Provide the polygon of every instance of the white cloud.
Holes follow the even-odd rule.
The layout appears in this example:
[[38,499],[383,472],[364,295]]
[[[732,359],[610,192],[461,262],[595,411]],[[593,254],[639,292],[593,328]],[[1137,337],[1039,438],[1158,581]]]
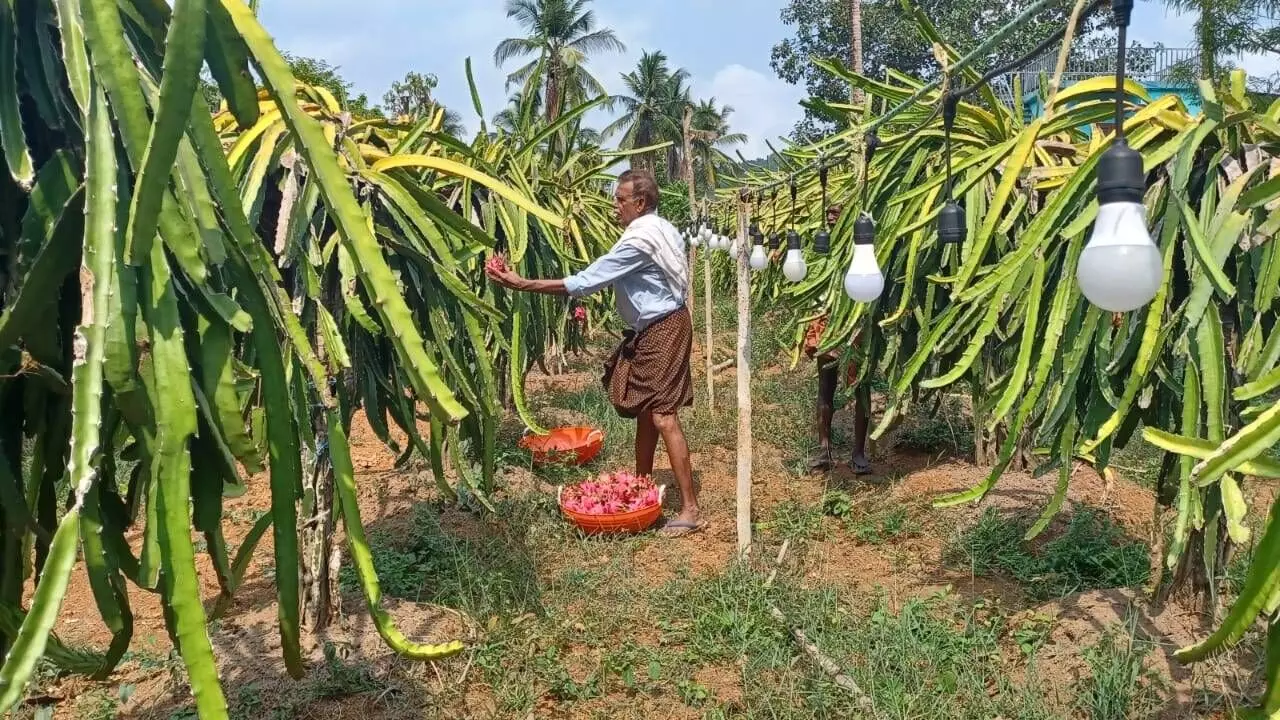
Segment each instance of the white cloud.
[[776,138],[789,134],[795,124],[803,115],[803,110],[798,104],[806,95],[803,89],[790,85],[775,77],[739,64],[730,64],[717,72],[709,82],[695,82],[695,96],[701,98],[714,97],[718,104],[728,104],[735,109],[729,119],[732,130],[746,134],[749,140],[739,149],[747,159],[762,157],[769,152],[764,140],[775,141],[773,146],[778,147]]

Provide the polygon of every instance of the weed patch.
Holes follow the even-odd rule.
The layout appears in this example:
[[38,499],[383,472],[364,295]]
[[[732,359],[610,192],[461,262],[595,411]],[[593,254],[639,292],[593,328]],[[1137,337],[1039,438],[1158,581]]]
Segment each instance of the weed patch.
[[[518,539],[501,535],[462,538],[447,532],[441,527],[438,511],[428,506],[419,506],[414,509],[412,529],[399,545],[384,533],[374,531],[369,538],[373,560],[385,595],[420,602],[430,602],[461,609],[476,617],[539,611],[541,607],[534,565]],[[357,592],[359,585],[354,569],[348,564],[341,569],[340,584],[344,592]]]
[[1043,600],[1085,590],[1140,586],[1149,579],[1149,548],[1143,543],[1128,539],[1117,525],[1100,511],[1084,506],[1076,506],[1066,529],[1059,537],[1036,547],[1022,540],[1030,524],[1023,519],[1002,517],[995,508],[987,508],[975,526],[964,532],[947,548],[946,559],[953,564],[966,566],[978,575],[1003,574],[1022,584],[1024,590],[1032,599]]
[[[769,614],[770,605],[775,605],[865,690],[884,717],[931,717],[976,720],[997,717],[1045,720],[1054,716],[1034,685],[1016,685],[1008,679],[1008,668],[1001,660],[1000,641],[1006,631],[1002,619],[985,620],[971,608],[961,608],[944,596],[910,601],[896,612],[884,602],[868,614],[849,610],[834,590],[797,587],[782,583],[766,589],[761,575],[740,564],[715,577],[678,581],[655,595],[665,630],[664,644],[683,648],[682,660],[692,664],[737,663],[743,669],[745,702],[759,717],[792,718],[862,717],[855,699],[803,656],[789,632]],[[695,682],[677,686],[684,702],[695,706],[704,699]]]
[[1135,717],[1149,717],[1160,707],[1159,677],[1144,669],[1144,662],[1152,648],[1150,643],[1137,637],[1136,622],[1131,617],[1123,630],[1113,628],[1103,635],[1097,644],[1084,650],[1083,655],[1091,670],[1091,676],[1083,682],[1078,698],[1078,708],[1092,720],[1124,720]]
[[841,519],[849,532],[864,544],[877,545],[917,534],[920,530],[920,523],[912,517],[905,506],[896,503],[874,502],[868,505],[860,504],[844,491],[830,491],[823,497],[823,514]]

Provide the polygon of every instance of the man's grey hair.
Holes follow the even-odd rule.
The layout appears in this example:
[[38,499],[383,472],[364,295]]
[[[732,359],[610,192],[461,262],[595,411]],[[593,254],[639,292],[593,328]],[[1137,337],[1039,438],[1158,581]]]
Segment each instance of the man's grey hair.
[[644,200],[644,208],[645,212],[657,210],[659,192],[656,180],[651,171],[639,169],[626,170],[618,176],[617,183],[618,187],[630,182],[633,192]]

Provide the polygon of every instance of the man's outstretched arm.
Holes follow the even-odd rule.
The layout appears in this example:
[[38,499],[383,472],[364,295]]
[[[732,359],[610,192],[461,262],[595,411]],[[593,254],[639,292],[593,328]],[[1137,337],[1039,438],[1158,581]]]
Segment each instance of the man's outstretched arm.
[[611,285],[623,277],[644,265],[648,258],[639,249],[621,244],[599,258],[581,272],[562,279],[536,279],[524,278],[512,271],[485,270],[489,277],[502,286],[519,291],[551,295],[580,297],[596,293]]

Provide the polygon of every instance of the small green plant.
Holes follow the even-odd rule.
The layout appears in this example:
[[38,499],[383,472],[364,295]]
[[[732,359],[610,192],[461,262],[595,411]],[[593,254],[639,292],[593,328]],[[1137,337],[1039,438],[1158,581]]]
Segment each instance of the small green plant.
[[822,506],[825,515],[842,519],[847,519],[854,513],[854,501],[846,492],[836,490],[827,492],[824,496]]
[[682,702],[692,707],[699,707],[705,704],[710,698],[710,691],[703,685],[695,681],[688,679],[683,679],[677,683],[677,691]]
[[1047,640],[1053,628],[1053,618],[1040,613],[1036,613],[1021,618],[1013,624],[1011,635],[1023,655],[1029,658],[1034,656]]
[[1157,710],[1160,702],[1159,677],[1144,668],[1144,663],[1151,650],[1151,643],[1137,637],[1136,617],[1131,614],[1123,629],[1112,628],[1105,633],[1096,644],[1085,649],[1083,653],[1092,675],[1084,682],[1078,697],[1078,705],[1090,720],[1124,720],[1135,717],[1147,717]]
[[586,680],[579,682],[572,677],[562,662],[559,648],[553,645],[542,652],[536,660],[536,665],[542,676],[549,678],[548,694],[562,701],[576,701],[592,699],[601,696],[600,672],[592,672]]

